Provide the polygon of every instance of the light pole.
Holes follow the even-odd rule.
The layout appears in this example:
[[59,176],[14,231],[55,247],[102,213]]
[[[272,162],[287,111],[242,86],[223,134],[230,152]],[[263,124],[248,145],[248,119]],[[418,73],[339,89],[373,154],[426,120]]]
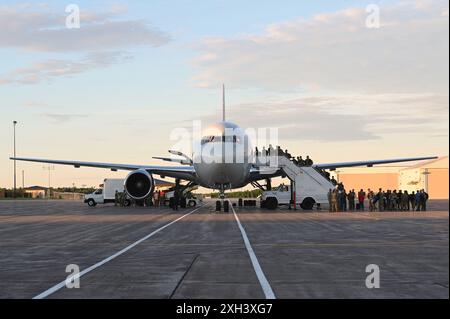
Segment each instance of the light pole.
[[51,191],[51,171],[55,169],[55,167],[51,165],[47,165],[49,166],[44,166],[43,169],[48,171],[48,199],[50,199]]
[[13,126],[14,146],[14,185],[13,198],[16,198],[16,158],[16,129],[17,121],[14,120],[13,122]]
[[340,179],[339,174],[340,173],[342,172],[338,170],[335,171],[336,175],[336,178],[338,183],[340,183]]
[[425,184],[424,186],[425,192],[429,192],[428,188],[429,180],[428,182],[429,178],[428,176],[432,173],[430,172],[429,172],[428,168],[425,168],[423,173],[421,174],[424,174],[425,179],[424,184]]

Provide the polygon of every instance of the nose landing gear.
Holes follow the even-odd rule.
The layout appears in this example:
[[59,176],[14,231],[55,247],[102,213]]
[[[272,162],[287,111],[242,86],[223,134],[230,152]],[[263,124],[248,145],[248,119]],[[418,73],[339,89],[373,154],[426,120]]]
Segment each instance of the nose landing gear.
[[222,206],[225,213],[229,212],[229,200],[228,202],[225,198],[225,191],[227,188],[231,188],[229,184],[219,184],[217,188],[219,189],[219,199],[221,199],[216,202],[216,211],[221,211]]

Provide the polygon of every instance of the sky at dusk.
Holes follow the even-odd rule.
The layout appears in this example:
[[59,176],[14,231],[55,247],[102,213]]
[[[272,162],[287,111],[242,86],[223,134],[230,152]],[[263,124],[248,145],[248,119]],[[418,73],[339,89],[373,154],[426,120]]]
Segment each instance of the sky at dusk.
[[[317,162],[329,162],[421,156],[448,155],[449,91],[449,30],[448,1],[290,1],[185,0],[137,1],[94,1],[16,2],[0,0],[0,187],[11,187],[13,182],[13,163],[8,158],[13,152],[13,120],[17,121],[17,156],[137,164],[163,164],[151,156],[165,156],[174,143],[171,137],[174,129],[191,127],[192,121],[200,120],[204,126],[221,120],[222,82],[226,84],[227,118],[245,128],[278,128],[279,143],[293,154],[309,155]],[[55,166],[52,176],[52,186],[97,185],[106,177],[123,177],[127,172],[112,172],[100,169]],[[38,185],[46,186],[48,174],[42,164],[17,162],[18,186],[22,186],[21,171],[25,171],[25,186]],[[72,2],[80,8],[80,28],[66,29],[66,6]],[[368,4],[376,4],[380,11],[380,25],[376,28],[367,28]]]

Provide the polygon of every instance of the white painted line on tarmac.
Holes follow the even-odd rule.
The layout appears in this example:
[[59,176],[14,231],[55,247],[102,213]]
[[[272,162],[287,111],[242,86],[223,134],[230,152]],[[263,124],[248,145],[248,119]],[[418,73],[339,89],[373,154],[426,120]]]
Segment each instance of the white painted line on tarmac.
[[252,247],[248,238],[246,232],[239,219],[233,207],[231,202],[229,202],[235,218],[236,220],[242,236],[247,250],[251,260],[253,267],[265,296],[267,300],[268,299],[277,299],[260,265]]
[[66,281],[70,281],[75,280],[90,272],[112,260],[123,254],[166,228],[180,220],[192,214],[201,208],[201,206],[188,213],[168,223],[149,234],[128,246],[118,252],[91,266],[85,269],[79,273],[71,276],[59,283],[36,296],[32,299],[41,299],[45,298],[66,286]]

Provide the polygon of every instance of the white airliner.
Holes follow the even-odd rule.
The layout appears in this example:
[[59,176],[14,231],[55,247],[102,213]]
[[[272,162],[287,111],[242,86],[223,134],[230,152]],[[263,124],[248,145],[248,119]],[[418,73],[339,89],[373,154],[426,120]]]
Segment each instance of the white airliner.
[[[219,190],[222,196],[227,189],[239,188],[251,183],[284,175],[283,171],[279,168],[272,169],[256,166],[252,144],[248,135],[234,123],[225,121],[225,102],[223,108],[223,121],[210,126],[205,130],[198,149],[194,149],[191,158],[180,152],[174,151],[168,151],[183,158],[176,161],[172,158],[154,157],[162,160],[179,162],[182,166],[164,166],[121,164],[64,160],[58,160],[34,158],[15,157],[9,158],[13,160],[68,165],[74,166],[75,168],[86,167],[105,168],[113,171],[122,170],[131,171],[126,178],[124,184],[126,192],[130,197],[138,200],[143,199],[150,195],[154,189],[154,181],[152,175],[158,175],[162,177],[171,177],[177,179],[177,186],[180,180],[188,181],[188,185],[197,185],[208,188]],[[368,166],[391,163],[414,161],[433,159],[438,157],[417,157],[413,158],[405,158],[381,160],[346,162],[336,163],[314,164],[313,167],[320,169],[328,169],[332,170],[343,167]],[[236,148],[242,150],[242,159],[236,160]],[[231,156],[232,161],[225,160]],[[230,130],[234,133],[229,135]]]

